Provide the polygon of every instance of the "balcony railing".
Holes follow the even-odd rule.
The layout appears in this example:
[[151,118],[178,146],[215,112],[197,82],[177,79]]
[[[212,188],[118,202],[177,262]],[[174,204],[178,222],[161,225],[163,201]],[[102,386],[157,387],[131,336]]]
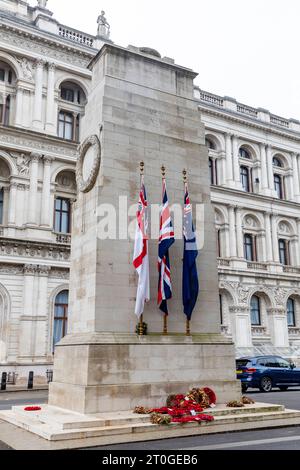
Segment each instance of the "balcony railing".
[[249,115],[253,117],[257,118],[258,114],[258,111],[254,108],[241,104],[237,104],[237,112],[241,113],[242,114]]
[[300,337],[300,328],[294,327],[289,327],[288,330],[289,336],[294,337]]
[[275,125],[282,127],[289,128],[289,121],[283,118],[273,115],[271,115],[270,118],[270,122]]
[[[199,98],[201,100],[220,107],[223,107],[224,103],[224,99],[223,98],[208,92],[205,92],[199,89],[196,89],[195,96]],[[198,94],[197,92],[198,90]]]
[[287,266],[283,266],[283,272],[286,273],[296,274],[300,274],[300,267]]
[[218,259],[218,266],[225,266],[229,267],[230,265],[230,261],[229,259],[219,258]]
[[266,336],[267,332],[267,331],[266,327],[262,326],[251,326],[252,336]]
[[57,243],[66,244],[71,244],[71,235],[63,234],[56,234],[56,241]]
[[81,32],[68,27],[60,26],[59,29],[59,36],[60,36],[64,38],[75,42],[92,48],[94,45],[95,38],[94,37]]
[[247,264],[247,268],[252,270],[259,271],[264,270],[262,271],[267,271],[268,269],[268,268],[267,264],[256,262],[248,262]]

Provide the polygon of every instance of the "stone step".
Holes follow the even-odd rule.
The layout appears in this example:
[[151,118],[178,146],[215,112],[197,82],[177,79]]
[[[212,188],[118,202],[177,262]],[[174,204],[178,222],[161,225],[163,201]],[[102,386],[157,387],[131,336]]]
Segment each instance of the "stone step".
[[[1,412],[0,417],[14,425],[27,430],[51,441],[67,441],[94,438],[99,438],[99,444],[104,443],[131,442],[144,440],[159,439],[182,436],[223,432],[266,427],[288,426],[300,424],[300,412],[295,410],[275,411],[264,412],[261,406],[261,412],[243,409],[244,413],[237,413],[215,416],[214,422],[192,423],[188,423],[183,425],[173,424],[169,426],[160,426],[154,425],[148,422],[144,422],[141,417],[138,422],[134,422],[130,419],[124,424],[83,428],[79,426],[73,429],[61,429],[61,423],[57,424],[52,421],[47,423],[42,422],[35,416],[24,416],[24,413],[19,413],[18,410]],[[76,422],[73,418],[72,423]]]

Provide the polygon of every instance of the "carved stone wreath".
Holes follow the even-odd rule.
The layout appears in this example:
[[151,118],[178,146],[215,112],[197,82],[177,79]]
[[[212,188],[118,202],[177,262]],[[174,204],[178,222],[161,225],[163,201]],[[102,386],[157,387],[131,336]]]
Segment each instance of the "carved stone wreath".
[[[101,145],[99,139],[96,135],[92,135],[86,139],[79,147],[79,158],[77,164],[76,172],[76,176],[77,184],[79,191],[86,193],[92,190],[96,182],[97,176],[98,176],[101,162]],[[89,171],[89,175],[87,179],[84,179],[83,174],[83,170],[84,160],[88,151],[91,147],[95,147],[95,151],[94,160],[91,168]]]

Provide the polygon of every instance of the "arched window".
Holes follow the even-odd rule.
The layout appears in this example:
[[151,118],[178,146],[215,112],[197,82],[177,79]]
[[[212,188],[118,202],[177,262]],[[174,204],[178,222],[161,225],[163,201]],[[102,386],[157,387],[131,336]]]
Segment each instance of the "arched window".
[[4,225],[7,221],[7,216],[5,216],[5,213],[7,213],[7,209],[9,196],[10,180],[11,173],[10,169],[8,165],[4,159],[0,158],[0,225]]
[[260,300],[258,296],[254,295],[251,300],[250,310],[251,312],[251,325],[254,326],[260,326],[261,324],[261,317]]
[[223,324],[224,319],[223,310],[223,298],[221,294],[219,294],[220,310],[220,322],[222,326]]
[[205,140],[205,145],[209,148],[207,149],[215,150],[216,148],[216,147],[214,143],[211,139],[207,138]]
[[279,239],[278,243],[279,249],[279,255],[280,263],[286,266],[288,266],[290,263],[289,243],[289,241],[285,239]]
[[252,192],[251,172],[251,171],[248,167],[244,166],[241,166],[240,169],[240,173],[242,188],[245,192]]
[[54,317],[53,338],[53,350],[58,342],[67,334],[68,320],[69,292],[66,290],[61,292],[56,296],[54,310]]
[[243,147],[242,146],[239,150],[239,157],[247,159],[251,159],[251,155],[248,150],[247,150]]
[[273,160],[273,166],[279,168],[283,168],[283,165],[281,161],[278,157],[274,157]]
[[16,75],[11,67],[6,63],[0,60],[0,124],[5,125],[9,125],[11,120],[11,105],[12,103],[11,96],[15,94]]
[[61,138],[78,142],[80,139],[80,123],[81,117],[84,113],[86,98],[84,91],[76,84],[68,81],[61,83],[60,88],[58,122],[58,136]]
[[244,255],[246,260],[252,262],[257,261],[256,246],[256,238],[254,235],[250,234],[245,234],[244,237]]
[[291,298],[289,298],[287,302],[287,322],[289,327],[295,327],[296,325],[295,306],[295,301]]

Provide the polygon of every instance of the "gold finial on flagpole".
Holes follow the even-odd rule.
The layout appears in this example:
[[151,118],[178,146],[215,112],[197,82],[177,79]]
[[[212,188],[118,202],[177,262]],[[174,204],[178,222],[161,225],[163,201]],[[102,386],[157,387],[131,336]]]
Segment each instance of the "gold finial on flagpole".
[[142,161],[140,163],[140,172],[141,176],[144,176],[145,163]]

